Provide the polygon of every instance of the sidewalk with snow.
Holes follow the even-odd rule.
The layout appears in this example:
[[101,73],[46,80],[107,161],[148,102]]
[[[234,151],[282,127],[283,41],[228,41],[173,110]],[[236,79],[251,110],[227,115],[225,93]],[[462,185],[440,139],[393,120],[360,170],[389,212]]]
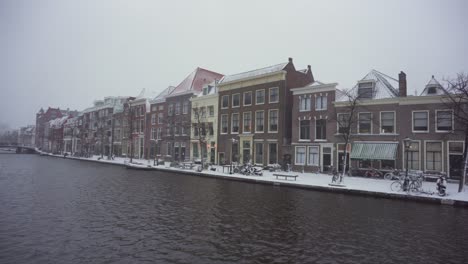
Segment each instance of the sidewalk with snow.
[[[355,192],[366,193],[370,195],[382,196],[386,194],[386,197],[405,198],[417,200],[417,198],[437,199],[449,204],[453,201],[459,201],[468,206],[468,192],[466,187],[464,192],[458,193],[458,183],[447,183],[447,195],[443,197],[438,196],[436,192],[436,183],[424,181],[422,187],[423,193],[411,193],[391,191],[390,185],[394,181],[381,179],[373,179],[358,177],[345,177],[343,180],[344,187],[330,186],[331,180],[331,175],[316,173],[284,172],[271,172],[264,169],[263,176],[247,176],[240,174],[235,174],[223,173],[222,166],[212,166],[217,171],[205,170],[201,172],[196,172],[195,169],[191,170],[169,167],[163,165],[153,166],[153,160],[133,159],[133,163],[137,163],[136,167],[147,168],[172,172],[177,172],[202,176],[229,178],[241,180],[270,183],[277,185],[284,185],[302,187],[314,187],[329,191],[340,191],[347,190],[351,192]],[[67,159],[73,159],[91,161],[104,163],[124,166],[129,162],[129,158],[125,158],[117,157],[112,160],[108,160],[106,155],[101,160],[99,156],[94,155],[92,158],[83,158],[66,156]],[[297,180],[291,180],[277,179],[273,174],[281,174],[298,175]],[[40,154],[63,158],[63,155],[54,155],[38,151]]]

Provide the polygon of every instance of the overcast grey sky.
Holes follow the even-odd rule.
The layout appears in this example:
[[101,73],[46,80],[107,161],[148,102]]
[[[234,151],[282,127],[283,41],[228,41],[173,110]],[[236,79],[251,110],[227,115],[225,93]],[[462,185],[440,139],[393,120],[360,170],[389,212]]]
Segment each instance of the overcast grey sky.
[[0,95],[0,123],[15,127],[34,123],[37,110],[47,106],[82,110],[91,105],[93,100],[112,95],[137,95],[142,88],[162,90],[169,85],[176,85],[198,66],[224,74],[232,74],[284,62],[292,56],[297,69],[303,69],[310,63],[315,79],[326,82],[338,82],[341,89],[351,87],[371,69],[376,69],[396,78],[400,69],[406,72],[410,91],[416,89],[420,92],[433,73],[439,80],[462,71],[468,71],[468,1],[222,1],[63,1],[35,1],[0,0]]

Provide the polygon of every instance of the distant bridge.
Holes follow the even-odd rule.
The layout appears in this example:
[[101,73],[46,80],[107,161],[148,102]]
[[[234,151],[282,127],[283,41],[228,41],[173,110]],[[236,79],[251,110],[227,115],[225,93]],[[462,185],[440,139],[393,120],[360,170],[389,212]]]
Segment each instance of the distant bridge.
[[[16,143],[0,142],[0,149],[15,149],[15,152],[13,153],[21,154],[35,154],[36,152],[36,151],[35,147],[29,146],[23,146],[19,145]],[[7,152],[2,152],[5,153],[9,153]],[[10,152],[12,153],[14,152]]]

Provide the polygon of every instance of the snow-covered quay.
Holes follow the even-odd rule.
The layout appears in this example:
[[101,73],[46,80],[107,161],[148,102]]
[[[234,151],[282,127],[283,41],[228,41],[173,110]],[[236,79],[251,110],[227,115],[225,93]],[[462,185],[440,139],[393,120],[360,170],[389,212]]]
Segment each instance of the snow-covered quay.
[[[390,185],[393,181],[381,179],[373,179],[358,177],[344,177],[344,186],[331,186],[331,175],[316,173],[282,172],[279,174],[298,175],[296,180],[280,178],[275,177],[276,172],[272,172],[264,170],[262,176],[247,176],[240,174],[229,174],[229,168],[220,166],[211,166],[216,170],[205,170],[199,173],[193,169],[184,169],[172,167],[167,167],[164,165],[153,165],[153,160],[145,160],[133,159],[132,167],[154,171],[156,177],[158,171],[162,171],[189,175],[218,178],[264,184],[271,184],[277,186],[284,186],[315,190],[359,195],[393,199],[424,202],[438,204],[460,206],[468,207],[468,194],[467,190],[458,194],[458,183],[447,183],[447,196],[441,197],[436,194],[436,182],[423,182],[423,192],[412,193],[391,191]],[[105,157],[101,160],[99,155],[88,158],[74,157],[67,156],[66,159],[73,159],[99,163],[116,165],[125,167],[129,160],[128,158],[121,158],[117,157],[113,160],[109,160]],[[61,158],[65,157],[62,155],[55,155],[38,151],[41,155]]]

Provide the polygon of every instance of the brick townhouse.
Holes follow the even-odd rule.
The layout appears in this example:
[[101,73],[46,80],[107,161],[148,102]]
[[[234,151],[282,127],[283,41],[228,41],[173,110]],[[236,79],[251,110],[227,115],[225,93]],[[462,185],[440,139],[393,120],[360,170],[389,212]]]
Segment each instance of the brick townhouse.
[[[351,89],[348,94],[352,97],[359,97],[355,114],[356,118],[351,127],[351,143],[348,147],[347,163],[353,168],[353,174],[361,174],[370,167],[385,170],[393,168],[405,169],[406,157],[403,140],[408,137],[412,140],[408,155],[409,169],[420,170],[430,173],[446,172],[452,179],[460,176],[461,170],[460,166],[463,150],[464,136],[456,130],[459,125],[454,121],[453,112],[443,103],[444,89],[433,77],[418,96],[408,96],[407,91],[406,73],[400,72],[398,80],[376,70],[372,70]],[[326,91],[327,101],[327,107],[326,114],[316,110],[320,100],[310,100],[310,104],[315,104],[304,110],[303,104],[309,103],[306,97],[317,98],[324,86],[317,85],[315,90],[313,85],[294,90],[294,107],[296,123],[293,127],[293,133],[298,137],[292,142],[295,147],[294,164],[294,169],[310,171],[326,171],[330,163],[341,168],[344,157],[344,140],[342,134],[344,127],[337,120],[345,120],[350,113],[348,97],[338,89],[330,89]],[[326,126],[326,142],[317,142],[317,133],[324,122]],[[318,118],[327,120],[317,123]]]
[[291,89],[304,86],[314,81],[310,66],[304,70],[296,70],[291,57],[288,62],[246,72],[226,76],[218,83],[219,100],[218,133],[218,142],[224,142],[218,145],[218,159],[219,163],[242,162],[252,162],[259,165],[278,164],[290,163],[291,154],[292,120],[292,94]]
[[[167,128],[166,122],[167,115],[166,96],[170,94],[176,88],[173,86],[169,86],[161,92],[155,97],[150,100],[150,124],[149,135],[150,141],[149,145],[150,149],[150,158],[154,158],[154,154],[159,159],[163,159],[163,152],[165,156],[167,152],[167,146],[163,140],[164,134]],[[164,148],[164,152],[162,151]]]
[[41,149],[45,149],[46,146],[48,146],[48,139],[45,135],[46,126],[48,122],[54,119],[61,117],[64,113],[64,111],[63,111],[58,108],[53,108],[49,107],[45,112],[42,108],[36,114],[36,124],[35,143],[37,148]]
[[191,128],[191,98],[202,92],[204,86],[222,78],[224,75],[198,67],[182,81],[179,85],[172,89],[167,89],[154,100],[153,99],[152,108],[155,107],[155,111],[151,111],[151,119],[154,113],[160,114],[164,117],[163,121],[164,125],[158,124],[152,124],[152,129],[149,131],[157,131],[160,127],[162,131],[160,131],[162,140],[161,150],[162,156],[169,156],[173,160],[182,161],[190,158],[190,148],[191,138],[190,134]]

